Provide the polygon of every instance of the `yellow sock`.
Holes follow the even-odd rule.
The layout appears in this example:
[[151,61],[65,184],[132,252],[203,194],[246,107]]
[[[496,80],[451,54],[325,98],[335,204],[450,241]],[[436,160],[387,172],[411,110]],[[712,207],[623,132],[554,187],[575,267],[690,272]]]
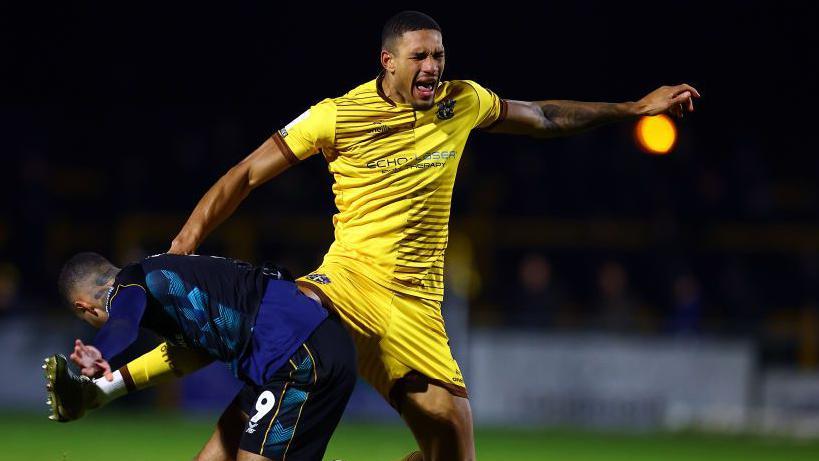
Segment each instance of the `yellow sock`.
[[212,358],[202,352],[163,343],[151,351],[137,358],[120,368],[126,386],[129,392],[149,387],[195,371],[212,362]]

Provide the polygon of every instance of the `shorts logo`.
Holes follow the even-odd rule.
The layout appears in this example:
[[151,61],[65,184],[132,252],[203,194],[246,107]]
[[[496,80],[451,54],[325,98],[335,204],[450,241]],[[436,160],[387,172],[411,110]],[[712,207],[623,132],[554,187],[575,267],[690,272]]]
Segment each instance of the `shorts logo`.
[[454,117],[454,108],[456,101],[451,98],[438,103],[438,110],[436,116],[441,120],[446,120],[450,119]]
[[248,422],[248,426],[245,432],[250,434],[254,433],[259,423],[259,420],[271,411],[275,405],[276,399],[273,393],[267,390],[262,392],[257,400],[255,408],[257,412]]
[[288,133],[286,129],[287,128],[283,128],[278,131],[278,132],[282,138],[285,138],[288,134]]
[[320,284],[327,284],[332,283],[330,279],[327,275],[323,274],[315,273],[311,273],[306,276],[307,279],[317,283]]

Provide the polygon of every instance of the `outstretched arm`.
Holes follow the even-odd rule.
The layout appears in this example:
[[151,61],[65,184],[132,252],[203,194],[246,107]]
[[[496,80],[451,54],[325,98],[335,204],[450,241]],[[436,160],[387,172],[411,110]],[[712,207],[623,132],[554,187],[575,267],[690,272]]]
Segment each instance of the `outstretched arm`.
[[281,144],[284,142],[274,136],[268,139],[246,158],[233,167],[214,184],[201,199],[183,227],[172,243],[169,253],[180,254],[191,254],[206,236],[233,213],[238,206],[252,190],[286,170],[291,163],[285,155]]
[[631,118],[643,115],[654,115],[668,113],[681,118],[684,112],[694,111],[693,99],[701,97],[699,92],[688,84],[681,85],[661,87],[635,102],[611,103],[585,102],[563,100],[525,101],[508,100],[507,113],[505,119],[491,128],[490,132],[526,135],[545,138],[571,135],[607,123]]

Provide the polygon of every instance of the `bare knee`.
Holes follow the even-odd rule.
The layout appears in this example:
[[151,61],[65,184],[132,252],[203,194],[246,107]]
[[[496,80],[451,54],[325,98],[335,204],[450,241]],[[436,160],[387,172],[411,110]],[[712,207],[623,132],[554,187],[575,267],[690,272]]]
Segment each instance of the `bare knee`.
[[471,408],[467,399],[450,394],[445,388],[430,384],[424,392],[408,392],[404,397],[401,407],[402,418],[407,422],[424,454],[424,461],[453,460],[474,460],[474,449]]
[[455,429],[463,425],[466,419],[472,417],[465,409],[454,400],[458,397],[451,396],[447,391],[438,392],[439,388],[435,388],[431,386],[429,392],[414,394],[407,394],[406,398],[402,406],[402,413],[410,413],[424,419],[427,424],[431,424],[440,429],[450,428]]

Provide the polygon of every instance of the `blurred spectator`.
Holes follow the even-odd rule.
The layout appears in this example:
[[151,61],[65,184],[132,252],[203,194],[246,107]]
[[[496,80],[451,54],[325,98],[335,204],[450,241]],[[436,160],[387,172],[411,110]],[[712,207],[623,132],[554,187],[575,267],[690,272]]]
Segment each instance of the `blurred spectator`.
[[721,273],[721,291],[726,307],[726,314],[723,319],[727,322],[725,331],[743,335],[754,335],[758,333],[761,314],[760,298],[756,292],[752,283],[747,265],[738,258],[733,258],[723,266]]
[[597,276],[598,300],[596,304],[597,320],[598,326],[605,330],[615,332],[635,332],[638,327],[638,319],[639,303],[629,289],[629,278],[625,268],[619,262],[607,261],[599,266]]
[[0,263],[0,316],[12,315],[15,311],[19,311],[19,295],[20,281],[19,270],[13,265],[9,263]]
[[805,304],[819,305],[819,254],[813,251],[804,251],[800,256],[799,261],[800,271],[801,293],[802,303]]
[[799,340],[798,361],[800,366],[804,369],[816,369],[819,365],[819,308],[814,304],[809,304],[802,307],[799,314],[799,329],[798,334]]
[[740,204],[745,215],[753,217],[768,217],[773,211],[774,202],[772,197],[769,177],[771,168],[766,164],[763,153],[759,150],[759,141],[748,136],[738,138],[731,158],[730,169],[735,191],[739,195],[735,200]]
[[512,158],[512,175],[516,180],[509,182],[507,193],[509,197],[537,197],[537,200],[509,200],[505,206],[508,211],[520,215],[536,216],[545,212],[548,208],[551,196],[550,194],[544,194],[545,180],[547,170],[547,160],[543,154],[542,150],[536,147],[531,147],[527,149],[520,149]]
[[684,274],[676,277],[673,282],[673,303],[671,316],[669,323],[669,328],[671,332],[678,334],[696,334],[700,332],[703,306],[701,285],[697,279],[693,274]]
[[700,215],[704,217],[718,217],[723,211],[725,196],[725,188],[724,179],[717,169],[708,167],[702,170],[696,180],[696,187],[702,207],[698,210]]
[[802,307],[800,311],[799,328],[799,355],[798,360],[801,367],[805,369],[819,369],[819,292],[819,256],[816,252],[806,251],[801,256],[801,285]]
[[559,313],[566,300],[563,290],[557,287],[553,279],[552,265],[546,258],[538,254],[531,253],[524,256],[518,267],[518,288],[513,303],[509,309],[507,319],[509,324],[518,327],[536,328],[540,329],[553,326],[555,318]]

